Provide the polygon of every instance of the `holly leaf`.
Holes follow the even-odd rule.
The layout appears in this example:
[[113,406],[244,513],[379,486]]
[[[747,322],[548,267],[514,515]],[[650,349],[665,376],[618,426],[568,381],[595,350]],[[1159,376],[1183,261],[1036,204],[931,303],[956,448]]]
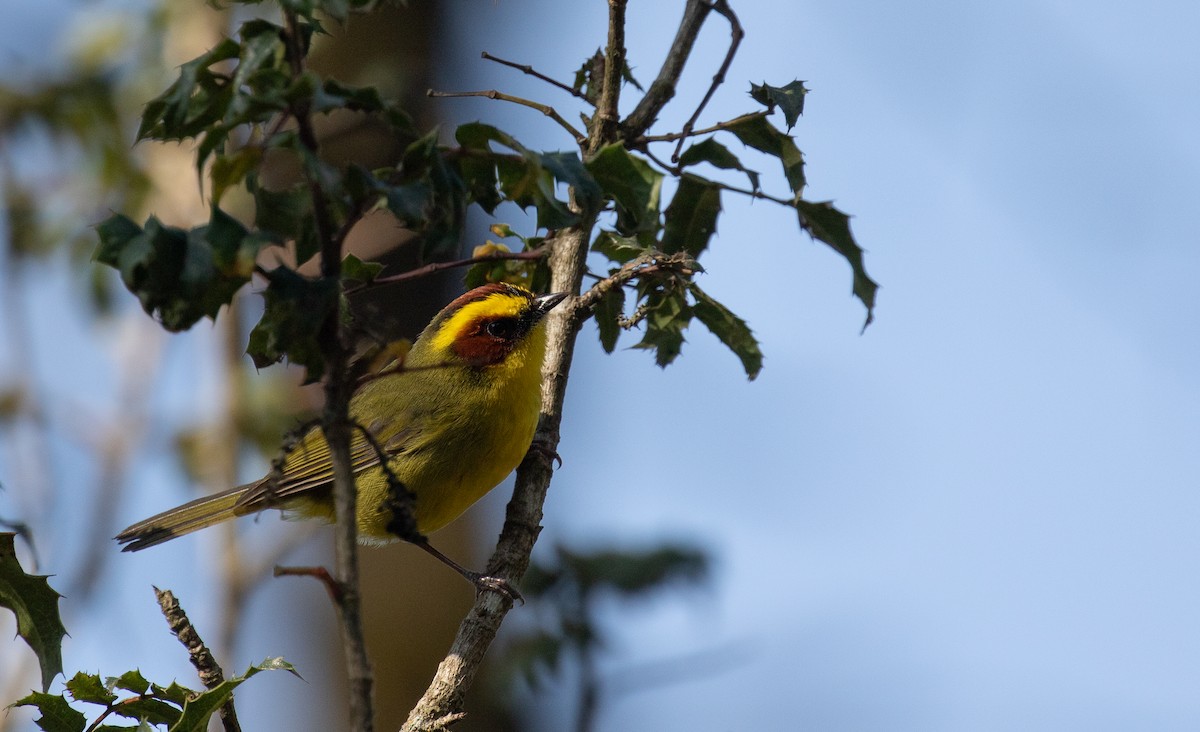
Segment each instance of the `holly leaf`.
[[785,177],[796,197],[800,196],[806,184],[803,155],[795,143],[792,137],[776,129],[762,113],[742,117],[729,123],[725,128],[737,137],[745,145],[780,159]]
[[365,284],[373,281],[383,269],[385,265],[374,262],[364,262],[353,254],[347,254],[341,263],[342,279],[357,281]]
[[59,613],[58,603],[60,596],[49,584],[46,576],[30,575],[25,573],[16,556],[13,533],[0,533],[0,606],[10,609],[16,616],[17,633],[33,650],[39,661],[43,690],[47,689],[55,676],[62,672],[61,644],[66,632]]
[[844,257],[852,267],[853,277],[852,293],[867,307],[867,314],[863,327],[863,331],[872,321],[876,294],[878,286],[866,273],[863,258],[863,251],[854,239],[849,226],[849,217],[837,209],[829,202],[810,202],[801,200],[796,202],[801,227],[816,239],[827,244]]
[[650,230],[657,225],[660,194],[663,176],[652,168],[645,160],[630,154],[621,143],[613,143],[604,147],[590,160],[584,164],[605,194],[617,204],[619,212],[626,221],[618,228],[625,234]]
[[261,663],[250,666],[244,674],[226,680],[219,685],[187,700],[183,706],[183,711],[178,721],[170,728],[170,732],[207,732],[209,718],[230,698],[237,687],[260,672],[270,670],[285,670],[300,678],[294,667],[281,658],[268,658]]
[[805,96],[808,92],[803,81],[794,80],[788,84],[781,87],[770,86],[765,83],[758,85],[752,84],[750,94],[752,98],[770,109],[778,106],[784,115],[785,123],[789,132],[803,112]]
[[692,319],[692,311],[686,301],[684,290],[676,289],[664,292],[655,285],[648,284],[644,286],[657,288],[648,292],[643,305],[645,332],[641,341],[634,348],[654,351],[656,364],[664,369],[677,358],[684,342],[683,331]]
[[126,672],[118,677],[111,677],[107,679],[106,684],[109,689],[119,689],[137,694],[144,694],[150,687],[150,682],[144,678],[137,669]]
[[34,721],[44,732],[83,732],[87,724],[87,720],[84,714],[70,707],[68,702],[63,696],[39,692],[34,692],[13,703],[13,707],[27,706],[36,708],[41,716]]
[[336,284],[323,278],[310,280],[281,265],[268,273],[268,287],[263,293],[265,308],[262,318],[250,333],[247,351],[258,368],[263,368],[286,358],[292,363],[302,366],[306,369],[305,383],[315,382],[323,375],[325,366],[319,334],[326,318],[334,314],[339,292]]
[[716,229],[717,220],[721,210],[720,197],[720,187],[714,182],[685,173],[679,180],[678,187],[671,203],[665,211],[661,248],[664,253],[671,254],[684,250],[696,258],[704,251]]
[[762,369],[763,356],[758,343],[748,325],[739,317],[699,288],[695,283],[690,283],[689,288],[695,301],[693,308],[694,315],[739,358],[749,379],[753,381]]
[[649,251],[637,238],[621,236],[611,231],[601,229],[591,247],[592,251],[600,253],[617,264],[624,264]]
[[73,677],[65,682],[66,689],[76,701],[85,702],[104,706],[108,706],[118,698],[102,681],[99,675],[79,671]]
[[686,149],[680,157],[679,163],[681,168],[706,162],[720,169],[733,169],[741,171],[746,174],[751,184],[752,189],[756,191],[760,189],[759,174],[752,170],[745,168],[735,155],[712,136]]
[[621,331],[620,320],[623,314],[625,298],[624,287],[616,286],[607,291],[597,304],[594,310],[594,315],[599,331],[600,342],[606,353],[613,353]]
[[238,290],[249,281],[258,251],[269,242],[262,236],[248,232],[241,224],[214,206],[209,224],[189,230],[168,226],[151,215],[143,229],[122,215],[114,215],[97,227],[100,242],[95,252],[95,259],[118,270],[127,288],[137,296],[147,314],[157,318],[165,329],[175,332],[188,329],[203,317],[215,318],[219,309],[229,303]]

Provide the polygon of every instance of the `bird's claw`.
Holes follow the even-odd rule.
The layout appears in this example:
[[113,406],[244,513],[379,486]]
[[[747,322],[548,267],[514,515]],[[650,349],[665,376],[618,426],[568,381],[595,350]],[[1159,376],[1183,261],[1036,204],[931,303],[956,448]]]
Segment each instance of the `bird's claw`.
[[483,574],[471,572],[466,577],[474,584],[477,593],[491,591],[503,595],[511,601],[524,605],[525,601],[521,593],[506,580],[501,578]]

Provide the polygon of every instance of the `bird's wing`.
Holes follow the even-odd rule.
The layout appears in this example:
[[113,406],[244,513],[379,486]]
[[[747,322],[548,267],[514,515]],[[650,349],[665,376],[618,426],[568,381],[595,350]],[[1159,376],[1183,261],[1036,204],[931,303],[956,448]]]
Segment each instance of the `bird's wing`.
[[[301,496],[312,496],[314,492],[326,489],[332,484],[332,463],[328,445],[320,428],[312,428],[287,456],[278,481],[273,484],[270,475],[249,485],[234,509],[240,514],[256,512],[266,508],[279,506]],[[405,427],[389,435],[385,424],[373,424],[369,428],[379,447],[387,456],[395,455],[408,449],[421,432],[420,425],[416,420],[404,420]],[[356,427],[352,431],[350,445],[351,470],[356,474],[380,464],[380,452],[367,438],[362,430]]]

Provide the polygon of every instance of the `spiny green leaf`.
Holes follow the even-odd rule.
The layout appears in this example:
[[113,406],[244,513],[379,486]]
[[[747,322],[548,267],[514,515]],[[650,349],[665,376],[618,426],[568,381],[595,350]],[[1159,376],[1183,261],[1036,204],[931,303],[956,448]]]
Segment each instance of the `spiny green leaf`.
[[92,703],[103,706],[107,706],[117,699],[117,695],[109,690],[98,675],[79,671],[73,677],[65,682],[66,689],[76,701]]
[[188,700],[184,705],[182,714],[176,724],[170,728],[170,732],[206,732],[209,719],[230,697],[237,687],[261,671],[278,670],[285,670],[300,678],[294,667],[281,658],[268,658],[261,663],[250,666],[244,674],[226,680],[216,687]]
[[717,220],[721,210],[719,186],[711,181],[685,173],[680,179],[676,193],[665,212],[661,248],[664,253],[671,254],[684,250],[694,257],[699,257],[706,248],[711,237],[715,233]]
[[856,242],[851,234],[848,216],[834,207],[830,202],[810,202],[801,200],[796,202],[801,227],[810,233],[814,238],[827,244],[844,257],[852,267],[853,279],[853,293],[867,307],[867,315],[863,327],[863,331],[872,321],[876,294],[878,286],[866,273],[863,258],[863,251]]
[[124,673],[118,677],[111,677],[106,680],[106,686],[110,689],[119,689],[137,694],[145,694],[150,688],[150,682],[144,678],[140,671],[135,669]]
[[642,340],[633,348],[651,350],[655,352],[656,364],[664,368],[677,358],[684,342],[683,330],[687,327],[692,317],[692,311],[686,300],[685,291],[680,289],[663,290],[659,284],[646,281],[638,281],[639,292],[645,292],[646,302],[641,306],[644,314],[643,322],[645,330]]
[[760,85],[752,84],[750,94],[754,100],[770,108],[778,106],[784,115],[785,123],[789,131],[796,123],[803,110],[805,96],[808,91],[804,86],[804,81],[794,80],[788,84],[781,87],[768,86],[765,82]]
[[10,609],[16,616],[17,633],[30,647],[38,657],[43,689],[47,689],[56,675],[62,672],[61,644],[66,632],[61,620],[58,607],[59,594],[50,587],[46,576],[29,575],[24,572],[16,556],[13,533],[0,533],[0,606]]
[[752,170],[745,168],[737,157],[712,136],[686,149],[680,157],[679,163],[681,167],[685,167],[705,162],[722,169],[733,169],[741,171],[748,176],[752,189],[756,191],[760,189],[759,174]]
[[612,353],[617,343],[621,329],[619,322],[623,314],[625,298],[624,288],[618,286],[612,288],[601,298],[594,311],[594,315],[599,331],[599,337],[602,346],[607,353]]
[[749,379],[754,380],[761,370],[763,358],[759,345],[748,325],[740,318],[719,302],[700,289],[694,282],[688,286],[695,300],[693,310],[696,317],[740,359]]
[[375,262],[364,262],[353,254],[347,254],[342,262],[342,275],[343,279],[366,283],[371,283],[385,266]]
[[617,264],[624,264],[649,251],[638,239],[631,237],[625,237],[608,230],[601,230],[598,234],[591,247],[592,251],[601,253]]
[[272,191],[259,185],[256,176],[251,175],[245,179],[255,200],[255,225],[264,234],[280,245],[290,240],[295,242],[297,265],[303,264],[320,250],[320,243],[317,238],[312,210],[312,198],[310,192],[302,185],[295,185],[280,191]]
[[803,156],[792,137],[776,129],[763,114],[745,116],[728,124],[725,128],[737,137],[743,144],[780,159],[786,179],[796,197],[800,196],[806,183]]
[[602,148],[585,166],[607,196],[611,197],[631,222],[631,229],[641,231],[656,225],[659,207],[659,195],[663,176],[652,168],[647,161],[633,155],[620,143],[612,143]]
[[292,363],[303,366],[306,370],[305,383],[311,383],[319,379],[324,372],[325,365],[319,335],[325,319],[333,314],[338,295],[336,284],[324,279],[308,279],[281,265],[268,273],[268,287],[263,293],[265,308],[263,316],[250,333],[247,351],[258,368],[263,368],[286,358]]
[[163,687],[157,684],[151,683],[151,692],[157,697],[167,700],[180,707],[190,698],[199,693],[189,688],[184,687],[173,681],[169,686]]
[[595,210],[600,204],[602,193],[600,187],[574,151],[541,153],[539,159],[542,166],[551,173],[556,180],[569,186],[574,190],[576,202],[585,210]]
[[219,203],[225,192],[231,188],[240,184],[252,170],[256,170],[262,160],[262,147],[252,145],[241,148],[231,155],[218,155],[214,160],[210,173],[212,184],[212,203]]
[[64,696],[38,692],[34,692],[13,703],[14,707],[28,706],[36,708],[41,715],[35,722],[43,732],[83,732],[87,724],[87,720],[84,714],[70,707]]
[[180,718],[182,705],[175,705],[161,699],[146,696],[144,697],[130,697],[119,702],[114,708],[114,713],[129,719],[143,720],[150,725],[164,725],[169,726],[175,724]]
[[189,231],[164,225],[156,217],[149,217],[143,230],[123,216],[115,215],[98,227],[100,242],[95,255],[97,260],[118,269],[127,288],[136,295],[147,313],[157,318],[164,328],[173,331],[186,330],[203,317],[215,318],[217,313],[250,278],[258,250],[268,242],[258,234],[251,234],[233,218],[214,206],[210,223]]

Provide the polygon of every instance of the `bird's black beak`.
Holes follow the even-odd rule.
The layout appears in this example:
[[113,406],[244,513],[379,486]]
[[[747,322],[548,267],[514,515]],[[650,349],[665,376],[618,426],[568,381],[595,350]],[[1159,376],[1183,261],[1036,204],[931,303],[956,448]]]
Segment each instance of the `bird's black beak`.
[[539,319],[544,316],[558,304],[567,297],[567,293],[551,293],[534,298],[533,302],[535,315]]

